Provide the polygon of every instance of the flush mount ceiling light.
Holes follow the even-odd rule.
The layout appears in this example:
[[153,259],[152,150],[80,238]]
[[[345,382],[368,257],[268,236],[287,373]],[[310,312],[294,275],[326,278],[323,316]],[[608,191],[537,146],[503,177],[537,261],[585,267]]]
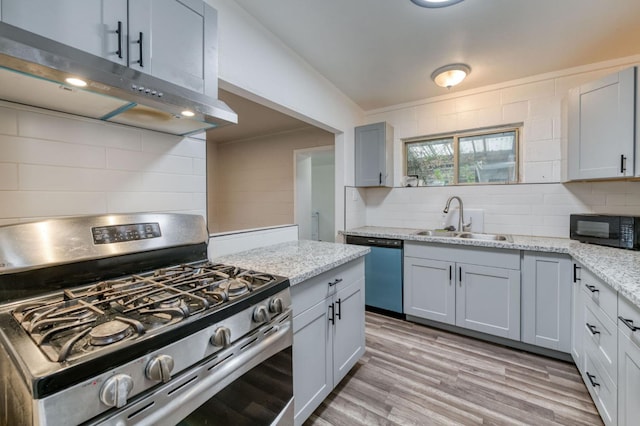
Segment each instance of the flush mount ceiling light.
[[450,88],[462,82],[471,71],[471,69],[468,65],[462,64],[451,64],[439,68],[434,71],[431,76],[432,80],[439,86],[443,87]]
[[181,112],[181,115],[187,117],[192,117],[196,114],[195,113],[189,110],[185,110]]
[[415,4],[422,7],[431,8],[440,8],[450,6],[463,1],[464,0],[410,0]]

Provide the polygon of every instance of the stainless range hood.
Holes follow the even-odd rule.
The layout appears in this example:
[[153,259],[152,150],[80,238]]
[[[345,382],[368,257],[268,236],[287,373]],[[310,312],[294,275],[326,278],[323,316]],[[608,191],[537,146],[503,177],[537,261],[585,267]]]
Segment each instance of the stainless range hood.
[[[5,23],[0,22],[0,99],[13,102],[177,135],[185,135],[237,122],[237,114],[222,101],[190,90],[102,58],[40,36]],[[88,84],[82,88],[71,86],[65,79],[75,77],[83,80]],[[182,115],[183,111],[191,111],[194,115],[188,119]]]

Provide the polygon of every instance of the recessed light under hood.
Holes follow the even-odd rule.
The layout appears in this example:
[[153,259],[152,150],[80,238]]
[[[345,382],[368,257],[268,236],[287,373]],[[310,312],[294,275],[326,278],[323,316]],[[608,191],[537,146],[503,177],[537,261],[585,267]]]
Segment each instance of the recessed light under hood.
[[[0,99],[8,101],[172,134],[185,135],[237,122],[237,114],[222,101],[187,89],[107,60],[4,23],[0,22]],[[69,78],[78,78],[88,83],[83,87],[75,87],[65,81]],[[185,111],[193,113],[192,117],[186,117]]]

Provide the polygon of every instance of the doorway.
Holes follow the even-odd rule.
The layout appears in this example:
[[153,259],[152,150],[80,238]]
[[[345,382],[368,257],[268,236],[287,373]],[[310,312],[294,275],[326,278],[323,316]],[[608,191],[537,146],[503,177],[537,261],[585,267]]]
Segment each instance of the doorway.
[[295,180],[294,193],[294,221],[299,227],[299,239],[334,242],[335,236],[335,146],[324,146],[314,148],[294,150],[294,172]]

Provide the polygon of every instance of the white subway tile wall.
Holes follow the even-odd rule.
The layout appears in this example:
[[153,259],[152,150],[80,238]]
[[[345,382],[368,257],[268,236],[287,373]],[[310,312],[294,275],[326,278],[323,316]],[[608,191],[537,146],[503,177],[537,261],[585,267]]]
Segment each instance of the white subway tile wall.
[[182,137],[107,123],[4,102],[0,102],[0,225],[59,216],[153,211],[191,213],[206,216],[206,143],[203,136]]
[[425,229],[441,228],[446,218],[442,211],[449,196],[457,195],[462,198],[466,209],[484,210],[484,232],[557,237],[569,237],[569,214],[574,213],[599,213],[640,215],[640,182],[594,182],[594,183],[494,185],[445,187],[397,188],[376,188],[360,189],[360,193],[364,193],[366,208],[347,199],[346,225],[347,229],[363,226],[399,227]]
[[525,184],[414,188],[367,188],[359,191],[364,199],[364,206],[346,197],[345,225],[347,229],[363,225],[418,228],[439,228],[445,220],[442,213],[447,198],[452,195],[462,196],[465,208],[484,210],[484,231],[557,237],[569,237],[569,214],[574,213],[603,213],[640,215],[640,182],[560,183],[566,160],[562,153],[566,151],[566,109],[565,100],[568,89],[637,63],[637,57],[625,61],[599,64],[502,84],[468,92],[462,92],[369,112],[366,116],[367,124],[387,120],[394,128],[395,184],[399,186],[404,170],[404,154],[402,139],[406,138],[516,123],[524,123],[520,139],[520,177]]

